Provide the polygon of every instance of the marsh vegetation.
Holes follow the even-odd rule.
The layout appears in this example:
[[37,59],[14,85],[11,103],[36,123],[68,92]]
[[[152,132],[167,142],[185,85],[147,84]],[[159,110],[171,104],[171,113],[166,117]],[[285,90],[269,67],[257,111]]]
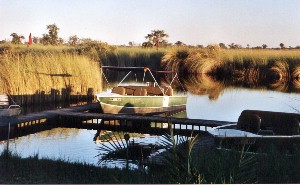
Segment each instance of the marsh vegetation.
[[[251,88],[256,88],[269,89],[286,92],[298,92],[300,88],[300,52],[296,49],[292,50],[256,49],[222,49],[217,45],[211,45],[205,48],[176,47],[152,48],[126,47],[113,47],[106,44],[94,41],[90,41],[83,44],[79,44],[75,46],[45,46],[36,44],[29,47],[22,45],[11,45],[7,43],[0,45],[0,49],[1,81],[0,85],[1,93],[18,94],[32,94],[43,91],[49,93],[51,88],[58,89],[72,87],[73,94],[85,94],[88,88],[92,88],[97,92],[101,91],[102,87],[101,65],[130,66],[146,66],[154,69],[163,70],[171,70],[179,73],[180,79],[184,82],[186,89],[190,89],[192,93],[198,94],[209,89],[214,89],[217,85],[219,90],[226,86],[241,86]],[[191,85],[195,82],[198,86]]]
[[[7,152],[3,152],[0,157],[0,169],[1,183],[98,183],[146,183],[186,183],[190,184],[197,183],[227,183],[249,183],[299,183],[300,180],[297,172],[299,171],[299,150],[297,150],[291,155],[278,152],[275,148],[265,153],[249,153],[246,147],[241,150],[209,149],[201,146],[197,146],[197,142],[204,137],[180,137],[180,139],[174,140],[177,136],[167,135],[164,136],[163,147],[167,152],[163,157],[163,164],[153,162],[148,164],[140,163],[140,168],[136,169],[124,168],[102,168],[87,164],[72,162],[65,160],[52,160],[45,158],[42,159],[37,155],[23,159],[17,155]],[[114,155],[126,155],[115,152]]]

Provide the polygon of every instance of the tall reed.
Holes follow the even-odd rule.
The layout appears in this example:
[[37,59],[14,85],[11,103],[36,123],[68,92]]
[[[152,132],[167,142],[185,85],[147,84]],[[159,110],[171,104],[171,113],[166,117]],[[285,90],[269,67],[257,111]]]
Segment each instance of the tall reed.
[[24,48],[19,50],[10,52],[5,52],[0,55],[0,93],[17,94],[32,94],[41,92],[50,93],[51,89],[59,90],[63,88],[72,88],[72,94],[86,94],[88,88],[93,88],[96,92],[101,90],[101,80],[99,62],[91,59],[89,57],[61,50],[39,50],[30,48],[26,50]]
[[219,52],[220,48],[216,45],[211,46],[207,48],[197,49],[184,48],[184,47],[175,48],[167,53],[162,59],[162,64],[164,67],[177,72],[186,73],[209,73],[214,70],[214,68],[218,67],[220,64]]
[[105,54],[106,55],[101,55],[101,61],[102,65],[121,66],[130,66],[135,67],[133,66],[144,67],[148,67],[152,69],[160,69],[161,59],[165,52],[165,50],[161,49],[157,51],[155,49],[135,48],[137,47],[132,48],[126,47],[118,47],[116,50]]

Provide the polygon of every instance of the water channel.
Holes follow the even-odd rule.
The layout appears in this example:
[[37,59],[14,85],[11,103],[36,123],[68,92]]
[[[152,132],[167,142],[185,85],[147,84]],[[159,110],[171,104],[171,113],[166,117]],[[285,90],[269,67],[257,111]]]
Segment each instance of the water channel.
[[[299,89],[287,92],[282,90],[269,89],[265,87],[253,88],[237,86],[223,86],[220,88],[214,85],[210,87],[205,86],[205,89],[201,84],[196,84],[190,87],[183,84],[187,91],[188,100],[187,98],[186,116],[189,118],[195,118],[213,120],[229,121],[236,122],[241,112],[246,109],[296,113],[300,113],[300,98]],[[10,141],[10,150],[24,157],[32,156],[36,155],[42,158],[61,159],[73,162],[81,162],[98,165],[98,158],[96,157],[99,153],[99,147],[104,141],[93,141],[96,130],[90,130],[71,128],[55,128],[48,130],[22,137],[14,139]],[[161,137],[141,134],[137,133],[135,137],[131,137],[135,142],[147,144],[152,143],[160,143]],[[120,162],[110,162],[108,163],[101,163],[101,165],[113,167],[116,166],[120,167]],[[5,141],[0,144],[0,152],[7,146]]]

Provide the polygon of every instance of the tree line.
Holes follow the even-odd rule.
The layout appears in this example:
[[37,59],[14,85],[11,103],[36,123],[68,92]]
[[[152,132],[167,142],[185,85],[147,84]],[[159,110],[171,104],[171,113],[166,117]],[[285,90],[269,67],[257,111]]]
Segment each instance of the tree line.
[[[82,43],[99,42],[88,38],[84,38],[80,39],[77,35],[73,35],[69,36],[67,43],[66,41],[58,36],[59,30],[60,30],[55,23],[46,26],[48,33],[43,34],[42,37],[38,37],[34,36],[32,39],[33,43],[37,44],[48,45],[61,45],[66,44],[72,46],[77,46]],[[145,36],[146,41],[142,43],[142,47],[146,48],[150,48],[154,47],[157,49],[160,47],[175,46],[179,46],[194,47],[203,48],[206,46],[200,45],[193,46],[185,44],[181,41],[178,41],[173,44],[168,42],[167,39],[170,36],[163,30],[156,29],[158,30],[153,30]],[[219,47],[223,49],[266,49],[269,47],[265,44],[258,46],[251,47],[248,43],[246,47],[242,47],[242,45],[234,43],[227,44],[223,43],[218,43]],[[16,33],[12,33],[10,36],[12,37],[11,44],[22,44],[25,37]],[[290,46],[286,47],[284,43],[280,43],[278,48],[274,49],[300,49],[300,46],[292,47]],[[129,42],[128,45],[131,46],[135,46],[134,42]],[[0,42],[1,43],[8,42],[4,40]],[[211,45],[207,45],[206,47],[208,47]]]

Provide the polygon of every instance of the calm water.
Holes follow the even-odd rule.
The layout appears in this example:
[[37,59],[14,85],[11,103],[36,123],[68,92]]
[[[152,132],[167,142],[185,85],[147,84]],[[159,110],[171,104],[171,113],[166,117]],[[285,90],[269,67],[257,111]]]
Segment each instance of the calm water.
[[[299,93],[287,93],[268,90],[254,90],[243,88],[226,88],[219,91],[212,96],[212,93],[205,93],[206,91],[200,95],[192,94],[191,92],[187,93],[188,97],[187,104],[187,118],[194,118],[227,121],[231,121],[236,122],[241,112],[246,109],[255,109],[260,110],[299,113],[300,109],[300,98]],[[10,149],[15,152],[24,157],[32,156],[36,154],[40,157],[46,157],[54,159],[62,159],[75,162],[84,162],[97,165],[98,159],[96,156],[100,152],[96,149],[102,144],[92,141],[96,131],[81,129],[82,130],[76,129],[57,128],[53,129],[15,139],[10,141]],[[162,139],[158,136],[151,136],[148,135],[140,137],[136,137],[134,142],[149,143],[158,143]],[[119,162],[111,162],[104,165],[121,167]],[[6,143],[4,141],[0,146],[0,150],[2,150],[6,147]]]
[[187,110],[187,114],[188,118],[196,118],[214,120],[231,121],[236,122],[239,116],[242,111],[247,109],[254,110],[259,110],[281,112],[300,113],[300,94],[294,93],[285,93],[272,91],[260,90],[238,89],[226,89],[218,98],[217,100],[210,100],[206,94],[202,96],[198,95],[188,94]]

